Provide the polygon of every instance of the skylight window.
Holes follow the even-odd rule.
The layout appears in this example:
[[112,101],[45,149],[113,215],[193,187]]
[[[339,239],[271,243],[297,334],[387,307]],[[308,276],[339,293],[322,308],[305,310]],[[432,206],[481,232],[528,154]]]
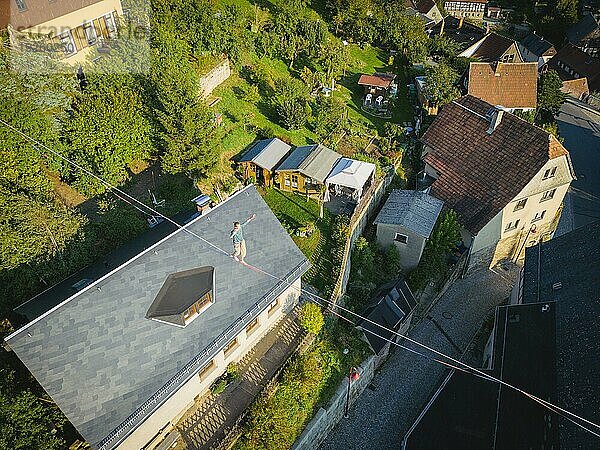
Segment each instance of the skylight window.
[[207,266],[170,274],[166,279],[146,314],[146,318],[182,327],[187,326],[214,303],[214,268]]

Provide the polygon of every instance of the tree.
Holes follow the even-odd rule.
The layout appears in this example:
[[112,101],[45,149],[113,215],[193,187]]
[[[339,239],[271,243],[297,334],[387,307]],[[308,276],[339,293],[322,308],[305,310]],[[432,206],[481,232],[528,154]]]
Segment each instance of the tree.
[[426,72],[427,94],[432,103],[438,106],[442,106],[459,97],[460,93],[456,85],[459,76],[456,71],[444,63],[441,63],[436,66],[428,67]]
[[314,303],[309,302],[302,305],[299,312],[298,316],[300,324],[306,332],[311,333],[315,335],[319,334],[324,324],[324,320],[321,308]]
[[386,4],[380,15],[379,23],[380,35],[383,44],[396,49],[403,54],[411,62],[416,62],[423,61],[427,54],[428,37],[424,28],[424,22],[421,18],[407,15],[403,9],[392,3]]
[[[65,145],[72,159],[79,164],[113,185],[119,185],[129,178],[128,165],[134,162],[147,159],[152,152],[153,129],[146,114],[146,108],[138,91],[130,86],[111,84],[107,78],[93,78],[84,92],[77,95],[74,103],[72,116],[64,122],[65,136]],[[70,177],[79,191],[87,195],[93,195],[103,192],[108,188],[97,180],[83,172],[73,169]]]
[[308,109],[305,86],[290,78],[284,78],[277,81],[275,87],[275,93],[273,99],[273,105],[278,116],[280,123],[288,129],[292,130],[302,128],[305,124],[308,118],[307,107]]
[[555,70],[551,70],[541,76],[538,85],[538,97],[537,101],[539,109],[552,116],[557,115],[567,96],[561,91],[562,85],[562,81]]

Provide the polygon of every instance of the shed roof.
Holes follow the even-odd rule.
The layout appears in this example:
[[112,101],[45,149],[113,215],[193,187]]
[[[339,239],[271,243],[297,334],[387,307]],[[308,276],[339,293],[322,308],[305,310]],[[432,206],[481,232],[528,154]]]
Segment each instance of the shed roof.
[[[237,263],[226,253],[218,253],[214,248],[182,229],[177,230],[6,338],[7,342],[86,440],[95,448],[113,448],[202,367],[282,292],[308,269],[309,264],[252,185],[237,193],[210,211],[187,224],[185,228],[222,248],[230,246],[230,223],[255,213],[257,217],[248,227],[245,234],[248,250],[247,260],[278,278],[266,277]],[[147,319],[146,313],[169,276],[205,266],[214,267],[214,304],[184,328]]]
[[374,86],[381,87],[386,89],[390,86],[396,75],[392,74],[382,73],[375,73],[374,75],[370,75],[362,74],[359,79],[358,83],[359,85]]
[[410,313],[416,306],[416,301],[412,292],[406,283],[404,279],[397,279],[382,285],[373,296],[371,300],[370,305],[363,314],[369,320],[359,320],[357,326],[364,330],[368,330],[364,334],[371,347],[376,354],[379,354],[388,343],[386,339],[390,340],[394,338],[393,332],[385,330],[371,322],[375,323],[390,329],[396,331],[403,320],[408,317]]
[[562,156],[569,158],[567,151],[557,139],[547,132],[505,111],[498,126],[492,133],[488,133],[490,122],[489,113],[495,110],[493,106],[469,94],[445,106],[424,134],[421,141],[431,149],[423,159],[440,174],[431,187],[431,195],[444,201],[445,205],[456,211],[463,226],[472,233],[477,233],[523,189],[549,160]]
[[322,144],[314,144],[305,146],[297,147],[283,162],[277,169],[277,171],[298,171],[302,173],[306,176],[323,183],[337,162],[342,156]]
[[443,201],[440,200],[420,191],[404,190],[393,190],[373,223],[382,224],[399,225],[425,238],[429,238],[443,206]]
[[267,170],[273,170],[288,153],[291,149],[291,146],[277,138],[271,138],[256,142],[239,160],[239,162],[251,162]]
[[537,100],[537,88],[538,66],[536,62],[522,63],[503,63],[499,62],[493,63],[471,62],[469,70],[468,93],[493,105],[498,105],[512,109],[531,109],[536,108]]
[[362,189],[368,180],[375,171],[376,167],[375,164],[343,157],[336,164],[331,172],[325,180],[327,184],[330,184],[344,186],[353,189]]

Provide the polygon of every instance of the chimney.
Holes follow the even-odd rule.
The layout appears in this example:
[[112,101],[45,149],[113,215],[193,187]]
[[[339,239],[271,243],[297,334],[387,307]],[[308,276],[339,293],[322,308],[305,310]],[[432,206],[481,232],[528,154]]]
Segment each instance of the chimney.
[[492,134],[496,129],[501,122],[504,112],[503,110],[496,108],[492,113],[490,119],[490,125],[487,131],[488,134]]

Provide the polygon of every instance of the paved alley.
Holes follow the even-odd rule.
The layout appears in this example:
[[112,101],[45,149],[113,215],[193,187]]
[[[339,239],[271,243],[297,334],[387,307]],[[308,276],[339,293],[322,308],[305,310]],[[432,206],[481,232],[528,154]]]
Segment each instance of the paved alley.
[[[397,347],[372,381],[372,389],[367,388],[351,409],[349,419],[343,419],[321,446],[321,450],[380,449],[399,449],[402,439],[447,372],[446,368]],[[464,352],[484,321],[494,311],[494,307],[509,297],[518,269],[512,267],[508,271],[497,267],[495,271],[480,269],[464,279],[457,280],[438,301],[428,314],[410,333],[411,337],[454,357],[460,356]],[[405,342],[408,347],[420,350],[416,345]]]

